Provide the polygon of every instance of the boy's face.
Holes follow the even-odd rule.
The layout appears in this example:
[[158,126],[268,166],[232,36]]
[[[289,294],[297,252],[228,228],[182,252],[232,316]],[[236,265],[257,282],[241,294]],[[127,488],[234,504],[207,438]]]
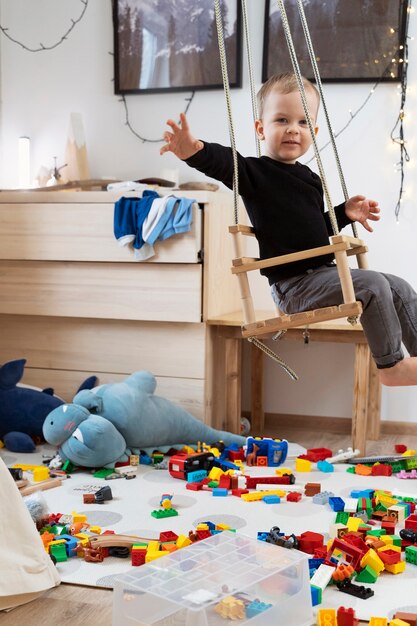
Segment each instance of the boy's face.
[[[265,155],[275,160],[285,163],[292,164],[307,151],[311,144],[312,140],[302,104],[300,93],[296,91],[287,94],[281,93],[277,88],[270,92],[265,101],[262,120],[256,120],[255,126],[258,137],[265,142]],[[317,134],[318,129],[315,125],[318,106],[317,95],[310,89],[306,89],[306,97],[313,125]]]

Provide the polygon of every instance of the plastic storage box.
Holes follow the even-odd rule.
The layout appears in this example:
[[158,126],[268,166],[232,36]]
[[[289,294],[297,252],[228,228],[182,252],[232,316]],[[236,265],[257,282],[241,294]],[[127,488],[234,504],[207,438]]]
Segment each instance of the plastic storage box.
[[113,626],[224,626],[228,623],[257,625],[308,626],[312,623],[312,607],[307,555],[234,533],[225,531],[139,567],[117,578],[114,591]]

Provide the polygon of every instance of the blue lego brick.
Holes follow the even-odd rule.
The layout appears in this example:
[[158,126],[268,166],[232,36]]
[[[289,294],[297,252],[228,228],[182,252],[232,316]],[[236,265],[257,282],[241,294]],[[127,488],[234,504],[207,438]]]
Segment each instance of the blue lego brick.
[[372,499],[375,492],[375,490],[373,489],[367,489],[363,490],[352,490],[350,494],[350,497],[355,498],[367,498]]
[[344,511],[344,509],[345,503],[343,499],[339,497],[329,497],[329,505],[335,513],[336,512]]
[[207,477],[207,471],[205,470],[196,470],[192,472],[188,472],[187,477],[187,482],[199,482],[203,480],[203,479]]
[[267,495],[262,498],[265,503],[270,504],[279,503],[281,502],[281,498],[277,495]]
[[255,600],[250,603],[250,604],[246,606],[246,616],[249,620],[250,619],[257,616],[261,613],[268,609],[272,606],[272,604],[266,603],[259,601]]
[[228,494],[228,490],[225,488],[224,488],[217,487],[212,489],[212,495],[215,497],[226,497]]
[[311,585],[311,591],[312,605],[315,606],[319,605],[322,601],[322,589],[319,587],[314,586],[316,585]]
[[330,473],[334,472],[334,465],[324,460],[321,460],[317,462],[317,469],[325,473]]

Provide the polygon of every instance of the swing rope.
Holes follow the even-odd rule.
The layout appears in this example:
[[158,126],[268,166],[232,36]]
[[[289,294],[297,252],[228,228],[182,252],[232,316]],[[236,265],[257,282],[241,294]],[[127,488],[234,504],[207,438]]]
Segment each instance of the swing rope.
[[[225,44],[224,32],[220,4],[220,0],[214,0],[215,12],[219,49],[221,68],[228,120],[229,135],[233,159],[233,198],[234,216],[235,224],[239,224],[239,195],[238,191],[239,187],[238,178],[238,162],[232,111]],[[247,337],[249,341],[277,363],[294,380],[298,380],[297,374],[290,368],[286,362],[261,341],[255,337]],[[246,17],[245,21],[245,29],[248,54],[250,54],[246,5],[243,11]],[[250,80],[253,88],[253,76]],[[256,104],[256,100],[252,99],[253,104]],[[256,106],[254,109],[254,115],[256,115]],[[242,0],[242,6],[246,1]]]
[[313,125],[308,107],[304,85],[296,53],[292,38],[286,11],[284,4],[284,0],[277,0],[278,7],[280,11],[282,23],[291,61],[301,97],[301,100],[311,137],[317,164],[319,171],[328,210],[334,236],[339,234],[339,230],[336,217],[327,182],[317,142]]
[[[341,163],[333,129],[328,111],[326,102],[323,91],[322,83],[317,62],[312,43],[303,5],[302,0],[297,0],[297,4],[309,56],[312,67],[317,88],[319,92],[323,110],[333,151],[337,169],[344,197],[345,201],[349,200],[349,196],[345,179],[342,169]],[[355,222],[351,224],[354,237],[358,239],[358,235]]]

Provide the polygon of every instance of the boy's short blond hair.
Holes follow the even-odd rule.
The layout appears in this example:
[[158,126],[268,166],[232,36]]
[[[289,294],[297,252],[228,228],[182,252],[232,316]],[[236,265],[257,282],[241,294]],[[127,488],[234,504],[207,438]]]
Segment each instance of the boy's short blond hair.
[[[290,72],[286,72],[288,73],[276,74],[270,77],[263,85],[257,93],[257,97],[258,113],[259,119],[262,119],[265,102],[269,94],[276,89],[281,93],[286,94],[299,90],[297,79],[294,73]],[[315,85],[306,78],[302,77],[304,88],[312,91],[317,95],[317,104],[319,107],[320,99],[320,95]]]

